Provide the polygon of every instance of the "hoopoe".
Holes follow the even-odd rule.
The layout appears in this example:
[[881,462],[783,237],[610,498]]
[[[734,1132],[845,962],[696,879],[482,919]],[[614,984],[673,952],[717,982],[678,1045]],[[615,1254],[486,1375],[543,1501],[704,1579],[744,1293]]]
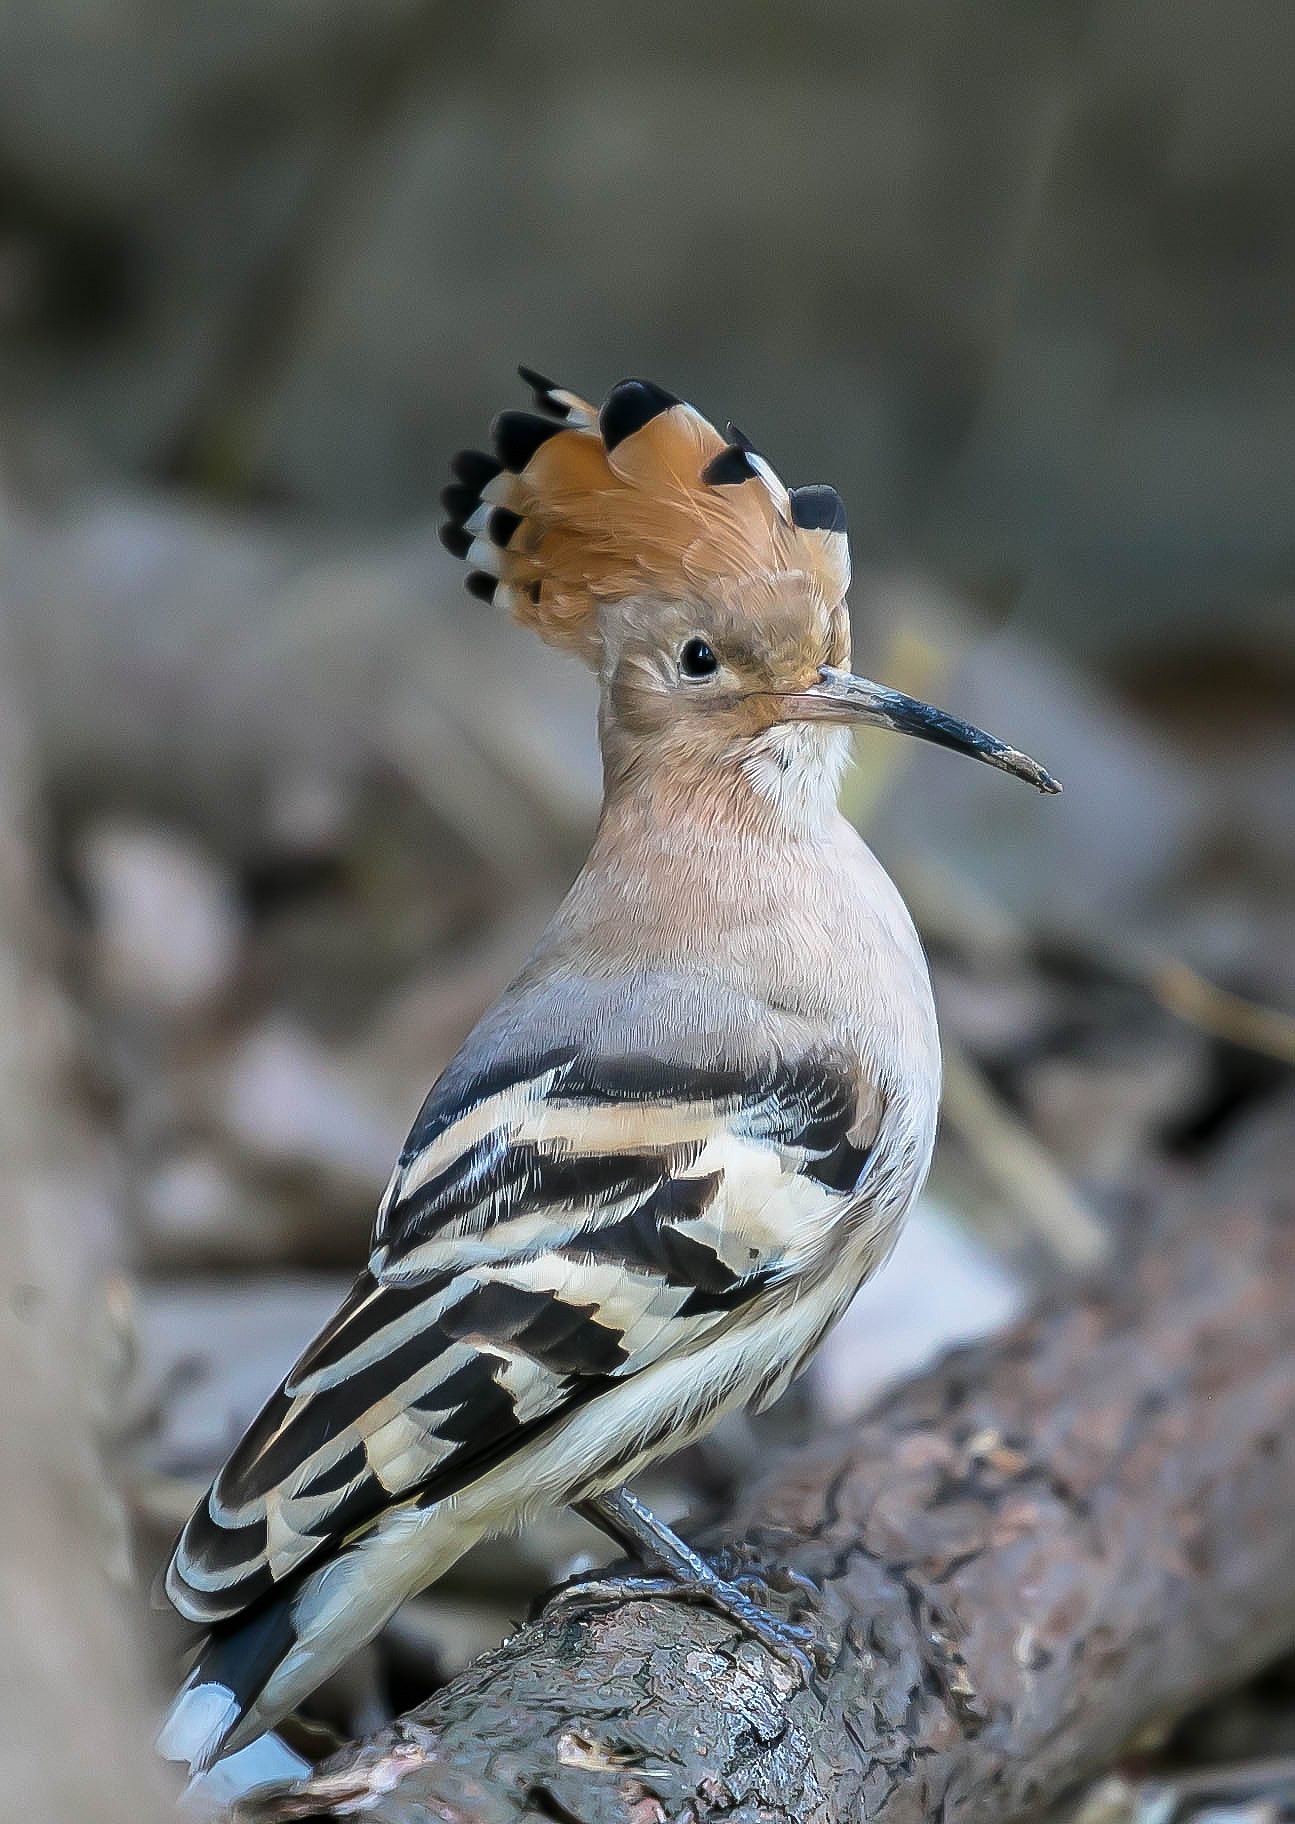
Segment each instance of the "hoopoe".
[[418,1116],[380,1205],[367,1270],[236,1447],[180,1536],[166,1579],[171,1602],[209,1635],[163,1729],[162,1752],[200,1769],[267,1731],[475,1542],[566,1502],[775,1651],[802,1659],[806,1634],[723,1580],[624,1488],[645,1465],[701,1436],[728,1410],[774,1402],[888,1251],[927,1173],[935,1131],[941,1062],[931,990],[920,942],[898,892],[836,805],[851,727],[876,724],[942,744],[1055,792],[1056,781],[1022,753],[929,706],[850,673],[846,514],[831,487],[786,488],[748,440],[646,381],[622,381],[598,409],[523,368],[537,408],[496,419],[493,452],[457,456],[443,540],[471,566],[466,585],[596,670],[605,795],[592,852],[537,948],[437,1081]]

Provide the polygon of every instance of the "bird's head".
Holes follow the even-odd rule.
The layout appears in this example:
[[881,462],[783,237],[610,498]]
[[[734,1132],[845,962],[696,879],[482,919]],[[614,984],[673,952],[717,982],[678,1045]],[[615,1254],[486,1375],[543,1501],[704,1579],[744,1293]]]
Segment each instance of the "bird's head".
[[844,507],[832,487],[786,488],[766,461],[731,424],[726,439],[695,410],[647,381],[627,380],[614,387],[599,410],[524,368],[538,411],[503,413],[493,426],[494,453],[462,452],[443,500],[449,517],[441,532],[448,549],[469,561],[468,590],[507,608],[552,644],[575,652],[599,672],[602,686],[601,732],[610,781],[630,782],[645,773],[727,769],[773,785],[789,771],[819,773],[834,791],[846,727],[863,724],[883,726],[949,747],[1017,775],[1047,793],[1061,789],[1041,766],[994,737],[910,697],[851,674],[847,592],[850,564]]

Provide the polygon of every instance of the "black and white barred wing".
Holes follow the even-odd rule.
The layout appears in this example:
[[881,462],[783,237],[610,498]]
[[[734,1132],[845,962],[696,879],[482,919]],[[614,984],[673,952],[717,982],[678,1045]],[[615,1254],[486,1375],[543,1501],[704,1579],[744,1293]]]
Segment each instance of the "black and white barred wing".
[[168,1590],[181,1611],[208,1624],[231,1616],[396,1505],[428,1506],[460,1490],[604,1390],[673,1353],[695,1350],[771,1283],[794,1273],[861,1176],[865,1161],[853,1083],[833,1061],[811,1057],[753,1073],[682,1069],[648,1059],[593,1063],[566,1052],[481,1076],[451,1098],[433,1092],[403,1152],[380,1212],[370,1268],[249,1430],[184,1530],[168,1574]]

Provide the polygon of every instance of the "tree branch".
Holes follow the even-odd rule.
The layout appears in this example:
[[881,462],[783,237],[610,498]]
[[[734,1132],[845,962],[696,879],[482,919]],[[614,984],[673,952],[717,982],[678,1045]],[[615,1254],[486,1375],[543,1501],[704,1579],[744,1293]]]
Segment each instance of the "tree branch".
[[992,1343],[961,1351],[898,1390],[859,1428],[799,1452],[751,1490],[724,1527],[761,1566],[791,1565],[820,1586],[815,1618],[833,1659],[815,1691],[707,1611],[664,1600],[597,1608],[561,1601],[408,1717],[329,1762],[310,1781],[245,1808],[245,1816],[304,1819],[361,1813],[371,1824],[488,1823],[538,1816],[583,1824],[647,1824],[718,1817],[800,1821],[1019,1818],[1110,1760],[1137,1729],[1245,1676],[1295,1636],[1295,1124],[1289,1104],[1255,1127],[1202,1184],[1150,1214],[1137,1255],[1077,1300],[1045,1309]]

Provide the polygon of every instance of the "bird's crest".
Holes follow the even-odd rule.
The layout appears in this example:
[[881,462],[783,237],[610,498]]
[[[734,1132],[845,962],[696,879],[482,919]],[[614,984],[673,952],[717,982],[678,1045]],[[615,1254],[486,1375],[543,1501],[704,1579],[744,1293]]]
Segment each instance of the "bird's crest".
[[697,410],[650,382],[630,378],[614,386],[599,409],[524,367],[518,371],[534,392],[535,412],[505,411],[492,425],[493,454],[465,450],[453,460],[455,480],[441,495],[448,516],[440,534],[448,549],[469,562],[469,592],[506,608],[550,643],[599,663],[599,604],[643,591],[681,599],[714,585],[769,574],[803,573],[828,607],[840,603],[849,584],[850,564],[843,505],[835,490],[821,485],[787,490],[767,462],[730,423],[727,440]]

